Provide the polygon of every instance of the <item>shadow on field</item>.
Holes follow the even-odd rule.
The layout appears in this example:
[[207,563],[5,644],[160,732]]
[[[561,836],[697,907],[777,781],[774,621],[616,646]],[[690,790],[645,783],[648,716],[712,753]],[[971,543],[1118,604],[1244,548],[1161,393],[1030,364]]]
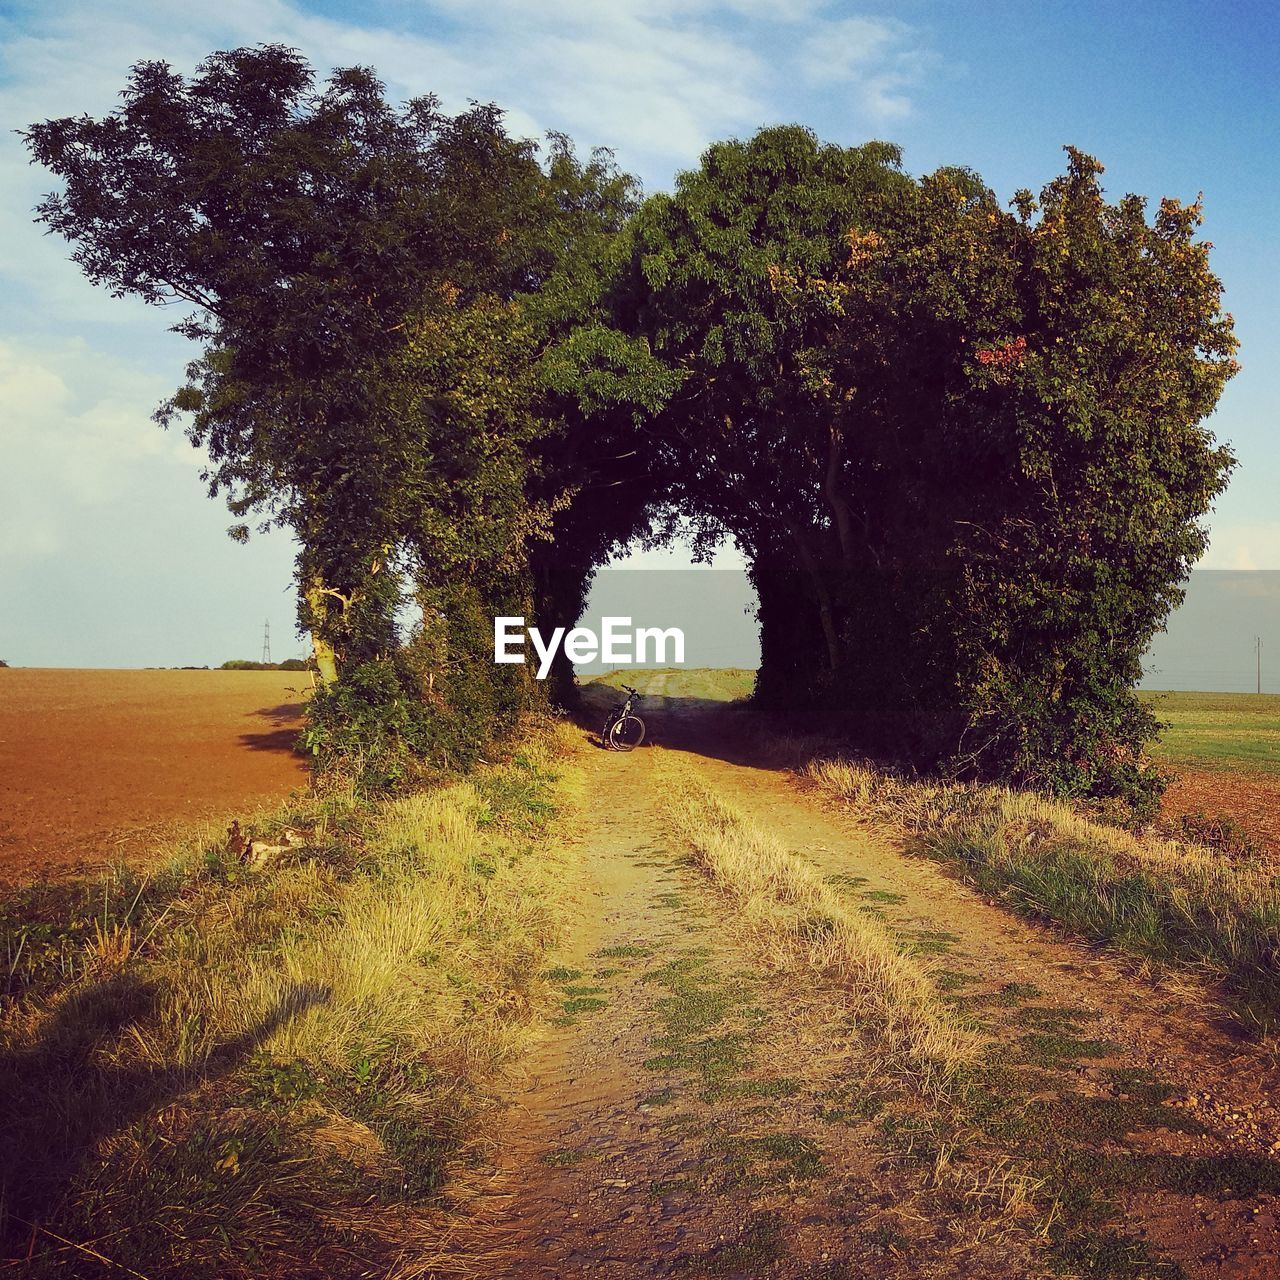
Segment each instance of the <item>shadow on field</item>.
[[102,1144],[144,1118],[232,1071],[277,1030],[315,1004],[328,1002],[328,991],[300,984],[254,1027],[219,1045],[199,1063],[183,1068],[146,1062],[148,1046],[159,1055],[149,1037],[164,1020],[174,1021],[175,1011],[163,1009],[164,992],[158,984],[126,971],[105,977],[69,994],[36,1027],[29,1043],[0,1055],[0,1241],[25,1249],[37,1226],[55,1217],[73,1179],[103,1155]]
[[304,702],[282,704],[257,710],[253,715],[266,720],[277,727],[269,731],[239,734],[239,742],[249,750],[279,752],[290,754],[299,754],[297,742],[304,723],[306,706]]
[[240,744],[249,750],[281,752],[291,754],[302,754],[297,747],[299,728],[295,727],[260,733],[248,733],[239,735]]

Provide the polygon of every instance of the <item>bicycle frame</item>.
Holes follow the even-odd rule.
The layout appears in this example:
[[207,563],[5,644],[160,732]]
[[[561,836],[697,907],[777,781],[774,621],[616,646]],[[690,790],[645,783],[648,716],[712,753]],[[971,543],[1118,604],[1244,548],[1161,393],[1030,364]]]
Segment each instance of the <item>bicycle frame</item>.
[[627,692],[627,698],[622,706],[614,709],[610,714],[608,722],[608,728],[623,719],[634,714],[634,707],[641,697],[637,691],[626,686],[620,686]]

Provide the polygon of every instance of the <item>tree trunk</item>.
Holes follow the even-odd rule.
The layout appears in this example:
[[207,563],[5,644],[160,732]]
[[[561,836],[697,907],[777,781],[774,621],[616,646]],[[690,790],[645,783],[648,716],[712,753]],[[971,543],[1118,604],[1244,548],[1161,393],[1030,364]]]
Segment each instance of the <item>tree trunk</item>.
[[338,663],[336,651],[324,633],[330,607],[327,592],[320,580],[313,578],[306,591],[306,599],[313,623],[311,633],[314,659],[321,683],[328,686],[338,679]]
[[839,491],[840,473],[842,457],[842,439],[838,429],[833,425],[829,432],[828,460],[823,485],[824,493],[832,513],[843,560],[847,567],[853,563],[853,537],[849,510]]
[[840,669],[842,654],[834,619],[830,595],[820,569],[800,529],[790,522],[784,522],[797,548],[803,566],[810,579],[817,598],[819,614],[831,672]]

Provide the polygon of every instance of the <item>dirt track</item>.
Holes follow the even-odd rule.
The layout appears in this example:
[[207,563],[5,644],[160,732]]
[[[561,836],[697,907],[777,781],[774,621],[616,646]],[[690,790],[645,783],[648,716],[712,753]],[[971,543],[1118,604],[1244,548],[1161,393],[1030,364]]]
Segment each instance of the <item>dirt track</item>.
[[[583,838],[588,876],[579,932],[558,976],[566,1002],[511,1100],[493,1162],[472,1191],[478,1236],[459,1263],[502,1277],[652,1277],[686,1274],[915,1280],[970,1275],[1009,1280],[1055,1274],[1198,1280],[1260,1280],[1280,1274],[1279,1149],[1274,1055],[1245,1041],[1194,986],[1156,986],[1119,958],[1012,917],[852,812],[834,810],[779,769],[763,766],[715,706],[693,699],[651,697],[641,707],[662,750],[623,756],[598,750],[587,764],[594,803]],[[1072,1226],[1084,1254],[1050,1260],[1026,1223],[982,1216],[970,1191],[950,1189],[885,1126],[919,1122],[909,1098],[889,1096],[883,1111],[838,992],[795,987],[745,946],[732,911],[687,863],[665,827],[655,759],[662,755],[690,770],[885,919],[898,936],[932,954],[991,1039],[993,1068],[1032,1082],[991,1117],[967,1120],[963,1145],[1037,1169],[1089,1169],[1101,1196],[1095,1219]]]
[[154,853],[178,828],[202,819],[222,819],[282,797],[307,783],[306,762],[293,751],[308,682],[305,672],[260,672],[0,669],[0,879],[11,881],[90,868]]

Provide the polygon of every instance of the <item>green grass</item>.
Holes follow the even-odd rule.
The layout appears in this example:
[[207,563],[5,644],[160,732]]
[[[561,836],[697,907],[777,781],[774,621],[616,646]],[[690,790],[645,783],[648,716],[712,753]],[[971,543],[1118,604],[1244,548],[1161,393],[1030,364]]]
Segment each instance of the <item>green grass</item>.
[[1280,776],[1280,695],[1142,691],[1141,697],[1167,726],[1152,753],[1159,759],[1171,765]]
[[[676,668],[654,669],[625,668],[588,678],[587,685],[601,685],[616,689],[626,684],[639,690],[643,696],[662,679],[666,686],[661,696],[727,702],[745,698],[752,693],[756,674],[754,670],[731,668]],[[640,709],[643,714],[643,701]]]
[[[1096,820],[1067,802],[1002,788],[908,780],[850,761],[818,760],[807,766],[807,774],[834,796],[900,824],[912,838],[907,847],[957,867],[968,880],[1012,909],[1033,918],[1057,920],[1079,934],[1163,963],[1184,965],[1219,976],[1244,1023],[1265,1032],[1280,1021],[1280,890],[1273,865],[1257,857],[1228,857],[1195,841],[1142,837]],[[914,938],[915,946],[938,951],[948,943],[942,934]]]
[[705,1252],[680,1258],[675,1267],[676,1274],[711,1275],[757,1275],[785,1256],[785,1242],[782,1216],[775,1212],[757,1212],[752,1214],[740,1234],[732,1240],[720,1243]]

